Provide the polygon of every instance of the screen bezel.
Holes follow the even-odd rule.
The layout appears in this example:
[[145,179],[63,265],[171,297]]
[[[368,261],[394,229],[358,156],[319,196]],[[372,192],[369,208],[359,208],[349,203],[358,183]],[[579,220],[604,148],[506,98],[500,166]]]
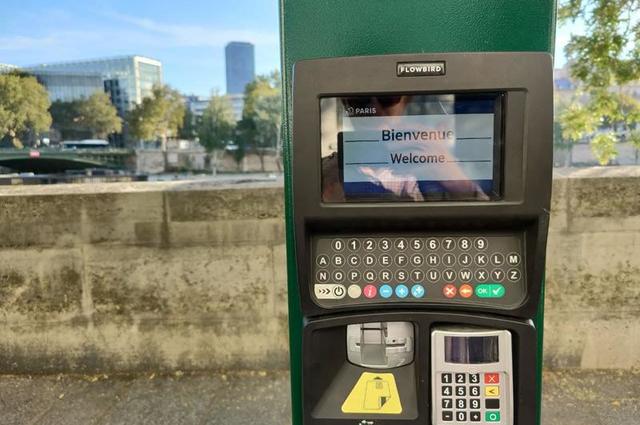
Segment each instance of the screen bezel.
[[[320,196],[322,204],[369,203],[388,203],[393,204],[406,202],[419,204],[426,203],[457,202],[493,202],[503,199],[503,176],[505,168],[504,161],[504,134],[505,110],[504,106],[506,93],[501,91],[472,92],[466,91],[441,92],[420,92],[403,93],[385,92],[386,93],[333,96],[319,96],[318,101],[322,112],[321,102],[326,99],[341,99],[378,96],[376,97],[407,96],[432,96],[451,95],[471,98],[485,96],[494,98],[493,161],[493,172],[491,193],[487,193],[488,199],[480,200],[468,193],[460,193],[439,192],[421,201],[414,201],[403,199],[392,199],[392,195],[386,196],[379,194],[375,196],[367,196],[367,194],[359,194],[347,196],[344,180],[343,131],[338,131],[337,151],[339,179],[344,195],[344,200],[340,201],[325,200],[323,196],[324,188],[324,176],[320,175]],[[320,116],[320,143],[318,147],[319,152],[322,148],[322,116]],[[320,161],[324,160],[320,152]]]

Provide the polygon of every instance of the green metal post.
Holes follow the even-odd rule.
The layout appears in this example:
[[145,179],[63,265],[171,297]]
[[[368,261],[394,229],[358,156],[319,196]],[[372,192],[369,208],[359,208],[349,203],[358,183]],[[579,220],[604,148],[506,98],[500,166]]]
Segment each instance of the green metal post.
[[[517,51],[554,52],[556,0],[404,0],[400,1],[380,0],[280,0],[283,88],[283,132],[285,163],[285,189],[288,256],[287,256],[289,303],[291,380],[293,425],[302,425],[301,380],[301,348],[303,319],[300,308],[294,250],[291,189],[291,108],[293,64],[299,60],[317,58],[407,53]],[[538,366],[541,371],[541,357],[543,310],[542,305],[536,318],[536,326],[539,331],[539,347]]]

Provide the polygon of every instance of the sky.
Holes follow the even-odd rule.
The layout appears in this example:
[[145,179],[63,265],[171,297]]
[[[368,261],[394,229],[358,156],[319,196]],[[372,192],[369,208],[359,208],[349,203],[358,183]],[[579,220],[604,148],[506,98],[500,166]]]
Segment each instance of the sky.
[[[224,47],[228,41],[248,41],[255,44],[257,74],[264,74],[279,68],[278,0],[15,0],[1,0],[0,27],[0,62],[22,66],[65,60],[73,60],[120,55],[137,54],[162,60],[165,81],[185,94],[208,95],[214,90],[225,91]],[[556,48],[556,66],[562,66],[565,62],[562,49],[569,39],[571,32],[580,31],[583,26],[576,24],[558,29]]]

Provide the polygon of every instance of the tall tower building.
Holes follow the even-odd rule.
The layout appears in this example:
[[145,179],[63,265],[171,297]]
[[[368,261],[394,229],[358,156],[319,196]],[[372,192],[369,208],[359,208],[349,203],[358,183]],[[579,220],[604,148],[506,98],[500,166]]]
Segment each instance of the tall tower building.
[[254,45],[247,42],[238,42],[234,41],[227,44],[225,48],[226,72],[226,91],[228,95],[240,94],[244,93],[245,87],[248,83],[252,82],[255,76],[255,58]]

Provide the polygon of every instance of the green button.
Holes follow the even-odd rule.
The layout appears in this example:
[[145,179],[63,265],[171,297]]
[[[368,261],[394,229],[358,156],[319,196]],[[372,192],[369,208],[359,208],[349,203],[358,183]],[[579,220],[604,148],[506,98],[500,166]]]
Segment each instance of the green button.
[[477,285],[475,291],[476,295],[480,298],[500,298],[504,297],[505,293],[505,289],[503,285],[499,284],[480,284],[482,285]]
[[485,421],[488,422],[500,422],[500,412],[498,411],[487,411],[485,414]]

